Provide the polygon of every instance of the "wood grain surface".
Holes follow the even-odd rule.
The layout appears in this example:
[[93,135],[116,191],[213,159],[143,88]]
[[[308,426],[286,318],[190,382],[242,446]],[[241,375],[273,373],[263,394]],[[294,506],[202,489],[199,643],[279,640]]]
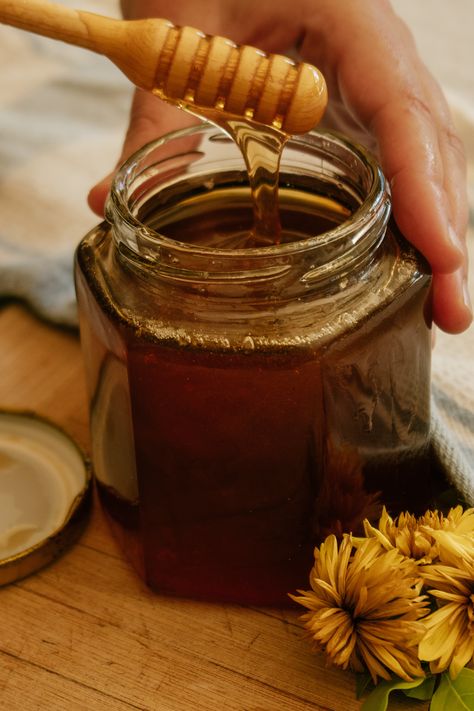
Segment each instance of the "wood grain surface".
[[[151,594],[125,562],[96,504],[91,522],[79,542],[58,561],[29,578],[0,589],[0,709],[7,711],[126,711],[131,709],[169,711],[354,711],[361,706],[355,699],[354,675],[326,667],[324,658],[311,650],[298,619],[298,611],[209,604]],[[0,312],[0,407],[31,408],[60,424],[86,449],[88,440],[85,391],[78,336],[46,325],[18,305],[6,305]],[[426,704],[395,699],[389,708],[425,711]]]

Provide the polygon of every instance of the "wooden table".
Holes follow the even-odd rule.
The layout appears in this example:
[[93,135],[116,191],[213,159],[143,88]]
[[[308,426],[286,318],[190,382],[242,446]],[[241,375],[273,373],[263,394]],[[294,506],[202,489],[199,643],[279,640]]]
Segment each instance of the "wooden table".
[[[312,652],[298,619],[298,612],[201,603],[151,594],[125,562],[102,517],[99,505],[95,505],[91,522],[79,542],[58,561],[29,578],[0,589],[0,709],[7,711],[126,711],[131,709],[169,711],[297,711],[310,710],[351,711],[359,708],[353,674],[326,667],[324,658]],[[0,312],[0,406],[33,409],[63,426],[86,449],[88,442],[85,392],[78,336],[45,325],[18,305],[6,305]],[[424,703],[394,700],[392,709],[427,709]]]

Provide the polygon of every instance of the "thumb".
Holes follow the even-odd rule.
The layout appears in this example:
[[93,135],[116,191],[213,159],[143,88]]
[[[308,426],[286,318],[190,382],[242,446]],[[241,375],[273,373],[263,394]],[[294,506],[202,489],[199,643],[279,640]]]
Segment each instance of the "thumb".
[[[196,123],[196,119],[173,106],[165,103],[150,93],[136,89],[131,108],[129,127],[124,142],[120,157],[117,163],[116,168],[120,165],[137,150],[147,143],[161,136],[170,131]],[[114,170],[92,187],[88,195],[88,203],[93,212],[102,217],[104,213],[104,206],[114,175]]]

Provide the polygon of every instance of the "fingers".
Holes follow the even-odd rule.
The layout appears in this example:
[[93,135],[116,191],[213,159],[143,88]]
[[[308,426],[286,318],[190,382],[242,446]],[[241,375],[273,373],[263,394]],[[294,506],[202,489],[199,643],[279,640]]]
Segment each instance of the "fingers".
[[[464,242],[467,222],[466,169],[463,149],[454,129],[447,104],[437,83],[420,60],[412,37],[387,0],[352,0],[344,5],[344,21],[341,23],[341,5],[331,0],[320,0],[316,3],[309,1],[298,5],[306,8],[307,15],[298,16],[297,28],[291,26],[287,40],[304,26],[301,54],[303,59],[318,65],[325,75],[333,102],[344,107],[352,123],[371,133],[375,140],[382,167],[391,184],[394,216],[404,235],[428,260],[434,273],[433,294],[433,313],[435,322],[443,329],[454,333],[466,328],[471,319],[464,275],[467,274],[467,255]],[[138,91],[133,105],[130,126],[119,162],[145,143],[170,130],[190,123],[190,117],[145,93]],[[109,175],[90,191],[89,202],[93,210],[101,215],[111,179]],[[258,15],[262,23],[269,13],[262,10]],[[176,12],[184,7],[183,1],[176,0]]]
[[464,244],[467,227],[466,167],[464,153],[451,121],[448,108],[437,87],[422,68],[418,75],[425,78],[425,86],[416,89],[418,94],[406,93],[396,106],[388,104],[373,116],[371,124],[378,141],[382,165],[391,183],[394,215],[402,232],[427,258],[433,270],[433,319],[442,330],[452,333],[459,333],[468,327],[472,319],[467,290],[467,255]]
[[396,106],[388,104],[375,115],[372,121],[372,128],[378,140],[382,165],[391,183],[394,216],[403,234],[425,255],[433,270],[433,319],[442,330],[452,333],[459,333],[468,327],[472,319],[467,292],[467,284],[464,276],[467,272],[466,254],[464,243],[467,226],[467,204],[464,154],[451,123],[444,101],[435,102],[432,91],[424,89],[424,94],[406,94]]
[[[419,58],[412,36],[386,0],[355,0],[346,4],[344,23],[337,23],[338,3],[322,0],[320,7],[325,8],[325,15],[307,36],[303,47],[313,58],[327,76],[329,86],[338,101],[342,101],[351,117],[372,133],[376,140],[380,162],[391,185],[394,216],[403,234],[428,260],[434,273],[434,319],[445,331],[458,332],[469,323],[462,275],[467,273],[465,239],[467,220],[466,169],[464,153],[451,120],[449,109],[438,85]],[[316,44],[322,33],[322,22],[333,29],[332,40]]]
[[88,204],[91,210],[100,217],[103,217],[105,204],[113,177],[113,173],[112,172],[91,188],[87,197]]
[[445,181],[453,180],[456,185],[464,186],[465,180],[463,166],[453,158],[447,159],[448,148],[440,144],[438,134],[439,128],[434,125],[428,107],[417,96],[405,94],[395,104],[387,103],[376,113],[371,122],[373,132],[377,136],[382,166],[391,186],[394,215],[400,228],[409,241],[417,247],[428,260],[435,272],[448,273],[460,267],[464,259],[462,236],[466,228],[457,201],[453,201],[445,185]]
[[[132,105],[129,126],[117,166],[122,163],[137,150],[147,143],[159,137],[172,130],[194,123],[195,119],[176,108],[163,102],[149,93],[137,90]],[[88,196],[88,203],[91,209],[99,216],[103,216],[105,202],[110,188],[114,173],[112,172],[104,178],[91,189]]]
[[433,310],[437,315],[437,323],[442,330],[453,334],[460,333],[467,329],[472,321],[472,307],[466,277],[462,268],[450,274],[433,274]]

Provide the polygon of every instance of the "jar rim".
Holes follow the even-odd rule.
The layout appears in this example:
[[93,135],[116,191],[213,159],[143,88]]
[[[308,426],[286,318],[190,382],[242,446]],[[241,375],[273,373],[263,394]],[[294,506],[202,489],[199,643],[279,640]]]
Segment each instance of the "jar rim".
[[173,141],[199,134],[209,136],[213,133],[232,141],[223,130],[209,122],[205,121],[190,127],[176,130],[146,144],[126,160],[118,170],[113,180],[106,206],[106,220],[113,225],[119,222],[126,232],[137,234],[149,244],[193,254],[201,258],[266,258],[290,256],[316,248],[327,247],[338,241],[347,239],[351,234],[359,234],[359,239],[372,232],[375,226],[387,223],[390,211],[389,189],[382,171],[375,157],[365,148],[359,144],[350,141],[340,133],[330,130],[314,130],[302,136],[293,136],[288,142],[289,146],[305,146],[311,141],[329,142],[350,151],[366,170],[369,180],[369,187],[363,200],[349,218],[327,231],[292,242],[264,246],[233,249],[189,244],[164,235],[136,217],[129,208],[129,191],[141,163],[155,150]]

